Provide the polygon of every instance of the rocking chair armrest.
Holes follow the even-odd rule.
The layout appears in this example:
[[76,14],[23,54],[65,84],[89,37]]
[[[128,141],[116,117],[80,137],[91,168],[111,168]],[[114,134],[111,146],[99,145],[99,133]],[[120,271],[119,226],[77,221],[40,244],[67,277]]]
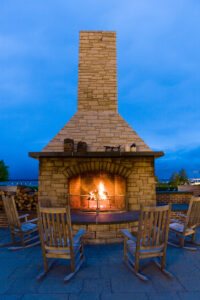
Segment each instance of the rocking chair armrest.
[[170,223],[182,223],[180,224],[184,223],[176,219],[171,219],[170,217]]
[[124,237],[134,241],[138,240],[137,239],[137,238],[131,234],[128,230],[124,229],[121,229],[121,231]]
[[38,221],[38,218],[34,218],[36,219],[32,219],[25,222],[26,223],[33,223]]
[[29,214],[26,214],[22,215],[17,218],[22,219],[24,218],[27,222],[27,216],[28,218]]
[[85,231],[85,229],[83,228],[79,230],[73,239],[73,243],[80,239],[84,233]]
[[187,216],[187,215],[180,213],[178,213],[178,217],[179,216],[186,218]]

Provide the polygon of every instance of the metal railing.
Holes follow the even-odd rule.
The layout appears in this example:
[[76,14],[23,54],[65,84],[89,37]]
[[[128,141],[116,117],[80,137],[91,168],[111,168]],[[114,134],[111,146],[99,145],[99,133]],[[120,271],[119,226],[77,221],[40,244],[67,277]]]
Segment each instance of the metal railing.
[[[98,215],[99,211],[117,210],[123,210],[127,209],[127,199],[126,194],[118,195],[106,195],[106,199],[102,199],[99,195],[98,193],[97,193],[93,195],[89,194],[84,195],[68,194],[68,203],[72,209],[82,210],[89,211],[96,211]],[[116,198],[124,198],[121,202],[120,204],[119,201],[116,201]],[[80,200],[80,205],[73,203],[73,201],[75,202],[77,201]],[[80,198],[77,200],[73,200],[74,197]]]

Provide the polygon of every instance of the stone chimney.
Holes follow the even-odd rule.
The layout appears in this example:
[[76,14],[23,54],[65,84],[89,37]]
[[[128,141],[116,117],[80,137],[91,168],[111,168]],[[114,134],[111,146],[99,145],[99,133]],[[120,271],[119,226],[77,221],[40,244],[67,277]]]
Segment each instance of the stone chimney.
[[83,111],[104,111],[117,112],[117,71],[116,48],[116,32],[100,31],[81,31],[79,41],[79,62],[78,85],[78,112]]
[[41,152],[63,152],[63,147],[64,139],[69,138],[74,140],[75,146],[79,141],[86,142],[88,146],[88,152],[98,152],[105,151],[105,146],[121,146],[122,152],[126,145],[136,144],[137,150],[139,152],[152,150],[146,144],[121,116],[118,112],[117,101],[117,71],[116,48],[116,32],[110,31],[81,31],[79,45],[79,63],[78,86],[78,98],[77,113],[71,119],[47,145]]

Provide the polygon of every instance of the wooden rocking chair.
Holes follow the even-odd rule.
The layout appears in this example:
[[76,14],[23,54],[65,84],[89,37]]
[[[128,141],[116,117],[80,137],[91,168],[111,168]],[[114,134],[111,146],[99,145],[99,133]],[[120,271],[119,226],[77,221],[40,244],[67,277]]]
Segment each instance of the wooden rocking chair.
[[68,204],[66,208],[48,208],[38,206],[38,210],[39,230],[42,249],[44,266],[44,271],[37,278],[38,280],[43,279],[52,266],[54,260],[48,264],[47,258],[57,258],[70,259],[71,263],[71,273],[64,278],[64,281],[69,281],[76,273],[79,269],[82,264],[84,259],[83,250],[82,236],[86,230],[81,228],[74,238],[72,237],[72,233],[70,211]]
[[[27,214],[19,216],[16,207],[14,196],[7,197],[3,195],[2,197],[6,214],[8,220],[8,224],[10,231],[12,241],[11,243],[1,244],[0,246],[12,246],[7,249],[12,250],[18,250],[20,249],[32,247],[39,244],[40,243],[39,238],[38,229],[38,225],[34,223],[37,222],[37,219],[28,220],[27,218],[29,215]],[[18,244],[21,244],[21,246],[14,246]],[[24,219],[24,223],[20,221]],[[19,237],[21,239],[15,239]]]
[[[154,207],[141,207],[137,234],[138,235],[134,236],[125,229],[121,229],[124,236],[124,261],[131,271],[133,271],[139,279],[146,281],[149,279],[139,272],[139,259],[144,258],[161,257],[161,265],[157,260],[153,260],[155,264],[166,276],[171,277],[173,276],[169,272],[165,270],[165,264],[167,244],[170,214],[171,210],[171,206],[167,205],[166,206]],[[133,261],[133,256],[135,258]]]
[[[198,198],[193,197],[190,202],[188,210],[186,215],[182,214],[178,214],[181,218],[182,216],[183,222],[176,220],[171,219],[171,222],[169,226],[169,237],[175,240],[175,243],[168,241],[168,244],[173,246],[182,248],[193,251],[198,249],[196,247],[184,246],[185,242],[190,243],[197,246],[200,246],[200,243],[195,242],[195,238],[196,232],[197,229],[200,224],[200,197]],[[185,239],[188,235],[191,239],[192,240],[185,240]],[[176,243],[177,239],[179,239],[179,244]]]

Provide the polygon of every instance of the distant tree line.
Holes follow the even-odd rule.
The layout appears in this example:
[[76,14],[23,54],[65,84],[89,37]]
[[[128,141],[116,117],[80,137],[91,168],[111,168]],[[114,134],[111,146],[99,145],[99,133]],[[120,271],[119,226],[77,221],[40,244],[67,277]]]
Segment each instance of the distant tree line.
[[175,172],[173,172],[170,178],[169,183],[170,184],[178,186],[179,185],[184,185],[189,183],[188,177],[186,171],[183,169],[181,169],[179,173]]
[[182,185],[189,184],[188,176],[185,170],[183,169],[182,169],[178,172],[173,172],[170,178],[168,183],[165,183],[159,182],[158,177],[156,177],[156,183],[157,181],[156,190],[159,191],[174,191],[178,190],[178,185]]
[[9,167],[5,165],[4,161],[2,160],[0,160],[0,181],[7,181],[9,178],[9,174],[8,169]]

